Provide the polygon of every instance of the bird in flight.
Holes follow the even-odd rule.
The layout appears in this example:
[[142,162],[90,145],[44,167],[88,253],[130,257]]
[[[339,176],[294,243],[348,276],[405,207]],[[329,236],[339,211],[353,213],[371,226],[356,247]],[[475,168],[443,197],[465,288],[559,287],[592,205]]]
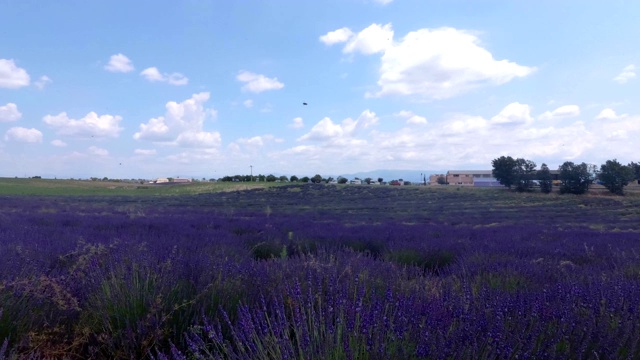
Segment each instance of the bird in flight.
[[308,105],[307,102],[305,102],[301,103],[305,106]]

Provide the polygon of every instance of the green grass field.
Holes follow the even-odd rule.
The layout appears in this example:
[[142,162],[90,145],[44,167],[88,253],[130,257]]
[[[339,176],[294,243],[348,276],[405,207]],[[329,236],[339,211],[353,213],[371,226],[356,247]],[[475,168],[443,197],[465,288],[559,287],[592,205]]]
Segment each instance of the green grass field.
[[72,180],[17,178],[0,178],[0,195],[45,195],[49,196],[64,195],[172,195],[194,194],[227,191],[235,191],[278,186],[285,183],[240,183],[218,182],[195,182],[184,184],[161,185],[132,183],[126,182],[108,181]]

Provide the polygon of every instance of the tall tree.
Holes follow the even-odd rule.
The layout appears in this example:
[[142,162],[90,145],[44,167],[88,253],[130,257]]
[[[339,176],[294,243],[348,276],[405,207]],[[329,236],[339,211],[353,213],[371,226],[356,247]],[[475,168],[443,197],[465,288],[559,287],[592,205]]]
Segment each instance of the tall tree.
[[530,160],[527,160],[519,157],[516,161],[515,174],[516,172],[516,190],[520,192],[528,191],[532,189],[533,185],[533,180],[536,170],[536,163]]
[[517,179],[515,170],[517,164],[515,159],[510,156],[502,156],[491,161],[493,168],[492,173],[495,178],[499,181],[499,183],[509,188],[516,183]]
[[311,178],[311,181],[314,183],[321,183],[323,179],[321,175],[317,174],[315,175]]
[[541,192],[546,193],[550,193],[552,190],[552,179],[550,171],[548,167],[545,163],[543,163],[540,169],[537,173],[537,177],[540,183],[540,186]]
[[633,180],[635,175],[632,169],[628,166],[623,165],[615,159],[613,160],[607,160],[606,163],[601,165],[598,177],[604,187],[605,187],[612,193],[620,195],[624,195],[624,186],[628,185],[631,180]]
[[560,188],[560,193],[584,194],[588,191],[589,187],[593,181],[592,175],[589,171],[587,163],[575,164],[573,162],[567,161],[559,167],[560,172],[559,177],[561,183]]

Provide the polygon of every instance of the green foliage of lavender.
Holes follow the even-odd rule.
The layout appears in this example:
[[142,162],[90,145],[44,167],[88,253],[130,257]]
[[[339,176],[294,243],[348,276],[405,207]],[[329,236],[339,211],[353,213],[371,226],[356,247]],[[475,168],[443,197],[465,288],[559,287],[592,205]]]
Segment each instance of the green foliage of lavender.
[[640,314],[636,301],[640,296],[639,197],[631,194],[623,198],[597,196],[575,197],[511,192],[492,189],[459,191],[306,185],[176,197],[0,197],[0,359],[22,358],[289,359],[401,359],[460,358],[495,359],[526,358],[640,358]]

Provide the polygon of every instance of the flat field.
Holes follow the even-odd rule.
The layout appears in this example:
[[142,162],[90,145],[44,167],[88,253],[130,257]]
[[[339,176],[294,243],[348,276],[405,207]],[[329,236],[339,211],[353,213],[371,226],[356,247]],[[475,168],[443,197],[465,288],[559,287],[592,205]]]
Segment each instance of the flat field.
[[2,180],[0,186],[0,240],[0,359],[30,357],[38,358],[271,359],[613,359],[640,358],[640,195],[632,192],[622,198],[597,191],[581,196],[531,193],[522,195],[501,189],[461,189],[453,187],[417,187],[298,185],[248,187],[201,183],[184,187],[79,189],[67,183],[26,184]]

